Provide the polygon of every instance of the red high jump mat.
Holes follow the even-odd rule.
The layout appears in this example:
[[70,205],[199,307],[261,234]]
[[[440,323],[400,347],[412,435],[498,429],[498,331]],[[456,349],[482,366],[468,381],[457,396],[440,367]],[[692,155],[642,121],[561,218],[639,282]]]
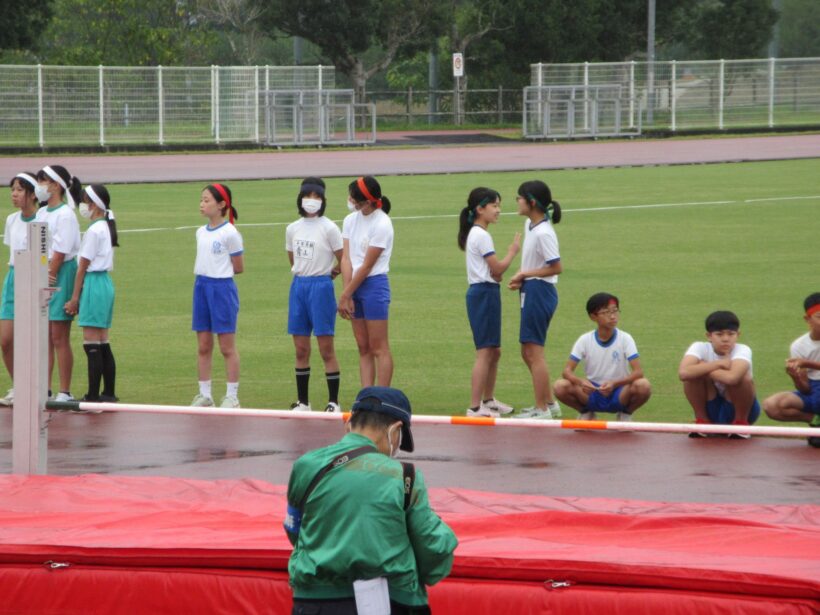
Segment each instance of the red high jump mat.
[[[439,614],[524,614],[675,613],[812,614],[820,612],[820,506],[698,504],[510,495],[455,489],[432,489],[432,506],[454,529],[460,540],[451,577],[430,590],[431,607]],[[289,613],[291,605],[286,569],[290,546],[281,529],[286,488],[256,480],[197,481],[189,479],[87,475],[69,477],[0,475],[0,613],[108,614],[215,613]]]

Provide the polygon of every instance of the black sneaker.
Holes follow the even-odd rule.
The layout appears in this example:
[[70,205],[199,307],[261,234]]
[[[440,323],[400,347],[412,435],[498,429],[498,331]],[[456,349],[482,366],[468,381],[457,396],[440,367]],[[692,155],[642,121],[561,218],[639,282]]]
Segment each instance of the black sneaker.
[[98,401],[101,403],[115,403],[119,402],[119,398],[113,395],[109,395],[101,394]]

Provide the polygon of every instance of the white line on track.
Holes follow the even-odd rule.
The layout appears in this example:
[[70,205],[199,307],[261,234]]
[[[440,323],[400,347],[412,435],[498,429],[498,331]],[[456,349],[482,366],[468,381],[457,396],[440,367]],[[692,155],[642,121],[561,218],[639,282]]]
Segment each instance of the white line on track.
[[[820,200],[820,195],[798,195],[739,200],[706,201],[629,205],[563,209],[563,214],[622,210],[668,208],[677,207],[760,203],[776,201]],[[193,230],[198,228],[202,225],[187,226],[160,228],[128,229],[117,230],[120,233],[142,233],[160,231],[185,230]],[[419,220],[453,218],[457,218],[459,214],[438,214],[434,215],[414,216],[391,216],[391,220]],[[268,227],[287,226],[292,221],[284,222],[256,223],[237,224],[236,227]],[[518,215],[514,212],[505,212],[500,215]],[[333,220],[338,223],[341,221]]]

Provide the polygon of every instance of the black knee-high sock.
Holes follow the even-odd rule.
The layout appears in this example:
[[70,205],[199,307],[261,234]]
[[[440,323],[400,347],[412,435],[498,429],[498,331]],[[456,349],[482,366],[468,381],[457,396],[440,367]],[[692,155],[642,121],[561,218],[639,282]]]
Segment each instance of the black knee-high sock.
[[103,364],[103,369],[102,373],[103,381],[103,395],[111,397],[115,397],[116,364],[109,342],[103,342],[100,346],[102,352]]
[[90,402],[98,400],[100,384],[103,373],[103,359],[100,344],[91,344],[87,343],[82,346],[87,356],[88,368],[88,391],[86,396]]
[[328,388],[328,402],[338,403],[338,396],[340,385],[340,372],[334,372],[326,373],[327,384]]
[[306,405],[309,403],[309,389],[310,367],[305,368],[296,368],[295,373],[296,371],[297,394],[299,402]]

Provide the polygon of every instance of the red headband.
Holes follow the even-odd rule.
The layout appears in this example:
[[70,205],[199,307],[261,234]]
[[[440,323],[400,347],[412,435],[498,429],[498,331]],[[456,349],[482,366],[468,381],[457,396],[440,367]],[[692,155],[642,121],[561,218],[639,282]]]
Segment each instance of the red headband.
[[233,208],[230,197],[225,189],[222,185],[218,183],[211,184],[222,197],[222,200],[228,204],[229,214],[229,220],[232,224],[234,223]]
[[357,178],[357,185],[360,191],[363,195],[368,201],[376,203],[377,208],[382,208],[382,198],[377,199],[371,194],[366,185],[363,177]]
[[806,316],[810,317],[815,313],[819,311],[820,311],[820,304],[816,304],[812,306],[806,311]]

